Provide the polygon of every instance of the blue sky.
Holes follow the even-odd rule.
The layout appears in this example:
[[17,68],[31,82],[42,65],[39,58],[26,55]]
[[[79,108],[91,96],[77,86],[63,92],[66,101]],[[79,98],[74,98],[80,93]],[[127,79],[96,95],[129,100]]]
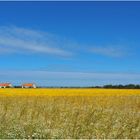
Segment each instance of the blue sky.
[[87,86],[109,84],[126,84],[130,83],[139,84],[140,82],[140,27],[139,29],[140,21],[140,2],[0,2],[0,73],[1,81],[7,82],[11,82],[15,84],[19,84],[23,82],[35,82],[39,85],[52,86]]

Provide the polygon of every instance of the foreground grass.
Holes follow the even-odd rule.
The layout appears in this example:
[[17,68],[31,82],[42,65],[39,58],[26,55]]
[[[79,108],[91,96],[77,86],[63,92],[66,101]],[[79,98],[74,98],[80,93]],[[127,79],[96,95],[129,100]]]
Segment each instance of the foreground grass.
[[1,93],[0,100],[0,138],[8,139],[28,138],[36,138],[36,139],[40,138],[44,139],[53,138],[53,139],[58,138],[66,139],[71,138],[97,138],[122,139],[126,138],[133,139],[140,139],[140,96],[136,94],[137,95],[126,94],[126,96],[114,96],[112,93],[112,96],[50,96],[7,96]]

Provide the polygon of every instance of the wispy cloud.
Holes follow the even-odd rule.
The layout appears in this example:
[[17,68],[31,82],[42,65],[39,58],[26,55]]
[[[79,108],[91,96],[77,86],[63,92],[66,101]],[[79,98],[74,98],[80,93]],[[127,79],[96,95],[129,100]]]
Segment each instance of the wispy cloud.
[[95,72],[90,73],[80,72],[55,72],[36,70],[24,70],[18,71],[14,70],[12,71],[0,71],[0,76],[2,81],[15,83],[30,82],[35,82],[39,85],[52,86],[92,86],[96,85],[113,84],[129,84],[131,83],[138,84],[140,80],[140,73],[111,73],[99,72],[101,73]]
[[[76,53],[76,54],[84,52],[88,52],[90,51],[91,53],[105,56],[114,57],[120,57],[128,55],[128,51],[129,52],[127,47],[114,45],[114,46],[94,46],[89,49],[89,47],[85,47],[88,45],[86,44],[80,44],[80,42],[73,42],[64,38],[59,37],[50,33],[41,31],[39,30],[25,28],[14,26],[0,26],[0,54],[9,54],[13,53],[24,54],[29,54],[33,53],[42,54],[48,54],[62,56],[70,56]],[[83,47],[85,49],[82,49],[82,45]]]
[[113,45],[115,46],[103,46],[93,47],[90,49],[90,53],[91,52],[95,54],[106,56],[113,57],[121,57],[125,56],[129,54],[128,52],[128,48],[126,49],[127,48],[123,46],[119,46]]
[[0,27],[0,53],[4,54],[7,53],[39,53],[50,54],[54,55],[67,56],[72,55],[72,53],[68,48],[67,46],[71,44],[67,44],[65,40],[61,39],[61,40],[55,36],[52,35],[48,33],[30,29],[20,28],[15,26],[11,26],[9,27]]

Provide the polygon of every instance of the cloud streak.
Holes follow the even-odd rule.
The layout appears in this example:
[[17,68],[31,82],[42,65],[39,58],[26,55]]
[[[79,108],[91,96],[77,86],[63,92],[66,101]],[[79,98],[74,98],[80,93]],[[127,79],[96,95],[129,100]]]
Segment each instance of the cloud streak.
[[98,47],[92,47],[90,50],[90,52],[96,54],[104,56],[112,57],[116,57],[117,58],[122,57],[128,55],[128,50],[125,49],[127,48],[120,46],[101,46],[103,47],[100,46]]
[[44,32],[37,30],[23,28],[15,26],[0,26],[0,55],[3,54],[16,54],[14,53],[23,54],[48,54],[60,56],[72,56],[73,54],[77,54],[86,52],[88,53],[90,52],[94,54],[110,57],[115,57],[117,58],[125,56],[129,54],[128,52],[130,52],[128,49],[128,47],[120,46],[94,46],[89,49],[90,48],[85,46],[87,46],[87,44],[83,44],[85,45],[79,43],[73,42],[64,38],[61,38],[55,35],[49,34],[51,33]]
[[91,73],[77,72],[55,72],[36,70],[27,70],[25,71],[0,71],[0,75],[1,79],[2,80],[6,82],[10,82],[9,81],[13,83],[14,82],[18,83],[27,82],[35,82],[40,85],[51,86],[92,86],[96,85],[113,84],[128,84],[133,83],[138,84],[140,80],[140,73],[107,73],[101,72],[99,73],[95,72]]
[[10,26],[12,27],[0,27],[0,52],[1,54],[10,53],[22,53],[20,54],[27,53],[27,54],[30,53],[49,54],[63,56],[68,56],[72,55],[72,52],[68,50],[67,51],[67,46],[66,42],[62,39],[63,40],[60,40],[56,37],[52,35],[45,32],[38,31],[29,29],[19,28],[15,26]]

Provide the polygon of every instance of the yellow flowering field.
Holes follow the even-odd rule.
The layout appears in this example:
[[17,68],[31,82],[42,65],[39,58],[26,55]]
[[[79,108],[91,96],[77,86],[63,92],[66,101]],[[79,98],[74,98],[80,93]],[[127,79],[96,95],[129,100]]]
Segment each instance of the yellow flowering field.
[[12,88],[13,89],[9,88],[5,89],[0,89],[0,95],[13,96],[127,96],[136,95],[140,95],[140,90],[138,89],[132,90],[134,89],[94,89],[86,88],[80,89],[72,88],[63,88],[65,89],[57,88],[48,88],[44,89],[40,88],[34,89],[30,89]]
[[7,89],[0,89],[0,139],[140,139],[140,90],[111,89],[50,89],[18,89],[11,88]]

